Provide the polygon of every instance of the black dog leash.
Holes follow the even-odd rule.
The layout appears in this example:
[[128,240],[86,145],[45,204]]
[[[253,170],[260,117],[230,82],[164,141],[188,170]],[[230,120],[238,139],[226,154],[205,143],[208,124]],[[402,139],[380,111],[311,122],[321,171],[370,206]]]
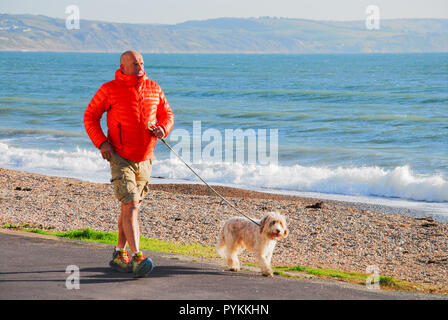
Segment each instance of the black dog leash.
[[[211,190],[219,197],[231,207],[239,213],[255,224],[259,226],[261,224],[246,215],[239,209],[232,204],[220,194],[211,186],[195,172],[195,170],[189,166],[175,150],[162,138],[158,139],[161,140],[169,150],[175,154],[196,176]],[[156,125],[150,122],[148,122],[147,126],[150,131],[152,132],[156,129]]]

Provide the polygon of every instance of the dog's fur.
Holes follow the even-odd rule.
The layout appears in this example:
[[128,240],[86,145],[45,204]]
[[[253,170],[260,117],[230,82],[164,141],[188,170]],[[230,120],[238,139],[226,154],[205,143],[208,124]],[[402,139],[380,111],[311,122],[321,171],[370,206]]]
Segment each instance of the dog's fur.
[[286,220],[284,216],[277,212],[269,212],[260,220],[254,220],[260,223],[260,227],[246,218],[238,217],[227,220],[221,232],[220,238],[217,247],[217,252],[228,261],[227,263],[231,271],[240,271],[240,264],[238,259],[238,255],[242,250],[246,248],[255,254],[261,267],[261,271],[264,276],[272,277],[273,273],[271,267],[271,259],[277,240],[288,235],[289,231],[287,227]]

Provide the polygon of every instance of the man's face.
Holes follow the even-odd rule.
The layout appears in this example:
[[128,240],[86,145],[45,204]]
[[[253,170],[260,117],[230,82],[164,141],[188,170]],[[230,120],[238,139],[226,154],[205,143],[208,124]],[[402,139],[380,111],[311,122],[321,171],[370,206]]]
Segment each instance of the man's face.
[[138,77],[140,77],[144,75],[144,62],[142,57],[139,53],[135,52],[132,52],[127,54],[122,58],[121,65],[120,67],[123,74],[128,75],[134,75]]

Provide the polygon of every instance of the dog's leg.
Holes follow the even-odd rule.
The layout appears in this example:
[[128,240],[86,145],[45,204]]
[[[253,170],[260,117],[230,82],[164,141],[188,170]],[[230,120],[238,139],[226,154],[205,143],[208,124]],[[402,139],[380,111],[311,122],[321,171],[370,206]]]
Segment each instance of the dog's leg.
[[271,261],[273,253],[276,243],[275,241],[271,241],[269,245],[267,246],[265,255],[266,259],[267,262],[270,267],[271,265]]
[[273,271],[272,271],[270,263],[266,257],[259,257],[259,259],[258,260],[261,267],[261,269],[262,275],[270,277],[273,277]]
[[238,250],[235,248],[231,248],[227,247],[227,251],[226,253],[228,266],[229,266],[230,271],[234,271],[236,272],[240,271],[240,265],[238,257]]
[[216,246],[216,251],[221,257],[225,258],[226,256],[226,244],[224,238],[223,240],[222,238]]
[[261,268],[262,275],[269,277],[273,277],[273,272],[271,266],[271,261],[273,249],[271,246],[265,243],[257,249],[257,257],[259,264]]

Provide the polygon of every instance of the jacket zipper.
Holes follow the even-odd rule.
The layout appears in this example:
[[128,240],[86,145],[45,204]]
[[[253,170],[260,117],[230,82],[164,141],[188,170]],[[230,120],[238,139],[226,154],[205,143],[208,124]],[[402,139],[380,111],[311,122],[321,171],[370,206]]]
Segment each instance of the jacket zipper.
[[123,144],[122,138],[122,134],[121,123],[118,123],[119,132],[120,144]]

